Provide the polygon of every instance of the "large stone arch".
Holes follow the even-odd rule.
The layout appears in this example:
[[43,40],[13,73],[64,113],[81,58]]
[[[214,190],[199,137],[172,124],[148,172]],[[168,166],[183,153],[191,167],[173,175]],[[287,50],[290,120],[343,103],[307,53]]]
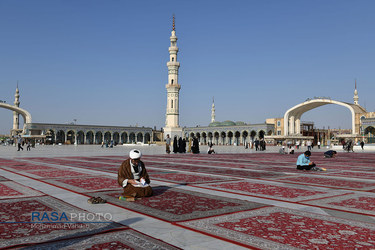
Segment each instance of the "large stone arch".
[[315,99],[308,100],[293,107],[287,111],[284,115],[284,136],[297,135],[301,135],[300,126],[300,120],[302,115],[306,112],[321,106],[329,104],[334,104],[342,106],[347,108],[350,110],[352,117],[352,134],[358,134],[360,129],[360,123],[356,121],[356,114],[361,114],[366,113],[365,109],[359,105],[327,99],[322,99],[319,98]]
[[26,133],[25,128],[26,130],[26,124],[28,124],[32,123],[32,118],[30,113],[24,109],[9,104],[3,103],[0,102],[0,108],[3,108],[11,110],[16,112],[22,115],[22,116],[24,120],[24,126],[23,131],[24,135]]

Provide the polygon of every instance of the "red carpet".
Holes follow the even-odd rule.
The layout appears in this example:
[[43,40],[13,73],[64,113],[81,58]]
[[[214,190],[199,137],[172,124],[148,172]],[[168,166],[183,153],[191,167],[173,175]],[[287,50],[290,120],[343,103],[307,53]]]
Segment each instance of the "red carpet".
[[116,249],[118,250],[123,249],[164,249],[169,250],[180,249],[164,242],[153,238],[143,234],[137,232],[131,229],[125,229],[120,231],[104,233],[92,236],[85,236],[77,238],[58,241],[53,243],[37,245],[33,247],[37,248],[50,249],[59,249],[63,248],[74,249],[103,249],[107,250]]
[[375,195],[371,195],[352,194],[341,196],[325,199],[321,199],[312,201],[302,202],[306,204],[311,204],[325,207],[337,209],[344,210],[357,213],[363,213],[373,215],[375,215]]
[[45,181],[60,187],[63,187],[74,191],[81,192],[91,192],[107,190],[122,190],[117,181],[117,178],[105,177],[98,176],[96,177],[87,177],[75,178],[45,179]]
[[161,173],[157,174],[150,174],[150,178],[153,179],[163,181],[168,181],[176,183],[187,184],[191,184],[206,183],[223,181],[234,180],[233,178],[224,178],[209,176],[201,175],[197,175],[182,173]]
[[294,177],[278,179],[278,181],[285,182],[293,182],[297,183],[310,184],[328,187],[346,188],[360,190],[370,190],[375,188],[375,183],[373,182],[358,181],[354,181],[342,179],[326,178],[322,177],[318,177],[308,176],[309,177],[301,176],[297,176],[299,177]]
[[91,193],[90,196],[99,196],[106,199],[108,202],[117,204],[124,207],[168,221],[181,221],[217,215],[234,212],[256,208],[264,205],[252,202],[238,200],[184,190],[176,188],[160,187],[153,187],[154,196],[143,198],[134,202],[128,202],[119,200],[118,198],[121,192],[109,192]]
[[[85,214],[86,212],[51,197],[43,196],[44,197],[39,197],[16,199],[6,200],[2,201],[0,208],[0,247],[3,247],[27,243],[38,243],[52,240],[68,238],[74,236],[86,235],[96,233],[116,227],[120,227],[119,224],[112,223],[79,223],[79,221],[74,219],[70,220],[71,213],[80,214],[78,213]],[[61,215],[64,212],[68,217],[70,222],[77,222],[73,224],[55,223],[35,223],[40,222],[36,217],[32,217],[33,212],[47,213],[56,212]],[[45,218],[41,222],[48,222]],[[98,218],[96,221],[100,221]],[[67,222],[67,220],[62,221]]]
[[186,222],[178,223],[184,226],[220,237],[240,242],[249,246],[265,249],[291,249],[292,247],[300,249],[355,249],[359,248],[368,249],[373,249],[375,246],[375,225],[332,217],[282,208],[276,207],[270,207],[266,208],[262,208],[251,211]]
[[301,200],[314,199],[341,194],[340,192],[328,190],[324,192],[316,190],[310,187],[290,187],[283,185],[274,185],[258,183],[247,181],[242,181],[238,182],[225,183],[217,184],[211,184],[206,186],[221,190],[235,192],[240,194],[244,194],[255,195],[267,198],[279,199],[283,200],[296,202]]
[[25,197],[40,196],[44,195],[43,193],[39,192],[28,187],[24,186],[12,181],[2,181],[4,182],[0,182],[0,199],[18,198]]

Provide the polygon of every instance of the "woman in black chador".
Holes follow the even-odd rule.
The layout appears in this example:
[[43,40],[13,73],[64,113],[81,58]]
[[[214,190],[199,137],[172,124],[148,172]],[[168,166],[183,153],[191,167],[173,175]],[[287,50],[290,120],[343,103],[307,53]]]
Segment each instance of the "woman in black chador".
[[195,137],[193,140],[193,145],[191,149],[193,154],[198,154],[200,153],[199,148],[199,143],[197,138]]
[[176,153],[178,152],[178,149],[177,136],[174,137],[173,146],[173,152]]
[[178,141],[178,151],[179,153],[183,153],[183,141],[181,137],[180,137]]

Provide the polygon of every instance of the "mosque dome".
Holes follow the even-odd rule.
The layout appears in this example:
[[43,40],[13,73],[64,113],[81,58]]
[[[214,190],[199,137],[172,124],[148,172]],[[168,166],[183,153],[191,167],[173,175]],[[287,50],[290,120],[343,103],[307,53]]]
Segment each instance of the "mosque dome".
[[211,127],[214,127],[221,126],[221,123],[217,121],[211,123],[207,126]]
[[228,120],[227,120],[223,122],[222,121],[221,126],[234,126],[237,124],[232,121]]
[[238,126],[246,125],[246,123],[242,121],[238,121],[234,123]]

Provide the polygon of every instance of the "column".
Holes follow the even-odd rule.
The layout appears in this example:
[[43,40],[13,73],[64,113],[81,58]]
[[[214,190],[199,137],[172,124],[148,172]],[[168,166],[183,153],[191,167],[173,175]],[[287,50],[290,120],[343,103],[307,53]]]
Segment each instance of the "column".
[[294,127],[294,116],[290,116],[292,117],[289,117],[289,134],[291,135],[295,134]]

